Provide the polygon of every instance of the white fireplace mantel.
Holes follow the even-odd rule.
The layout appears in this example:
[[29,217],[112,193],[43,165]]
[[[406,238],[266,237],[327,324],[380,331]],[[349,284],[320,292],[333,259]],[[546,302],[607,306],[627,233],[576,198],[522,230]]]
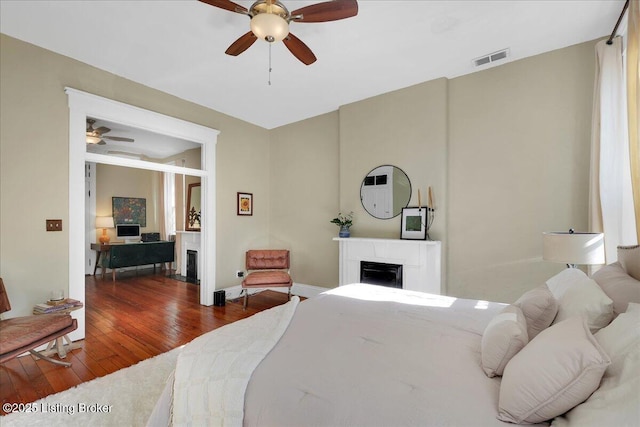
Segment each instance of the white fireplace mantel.
[[347,284],[360,282],[360,261],[367,261],[394,264],[399,264],[403,266],[403,288],[405,289],[436,294],[441,294],[441,241],[364,238],[352,237],[348,238],[333,238],[339,242],[339,285],[342,286]]

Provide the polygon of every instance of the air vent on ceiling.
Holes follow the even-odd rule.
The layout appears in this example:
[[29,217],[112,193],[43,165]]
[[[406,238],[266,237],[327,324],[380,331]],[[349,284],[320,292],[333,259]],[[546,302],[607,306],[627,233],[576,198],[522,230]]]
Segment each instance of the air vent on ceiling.
[[509,55],[509,48],[502,50],[485,55],[474,59],[473,62],[476,67],[491,63],[507,58]]

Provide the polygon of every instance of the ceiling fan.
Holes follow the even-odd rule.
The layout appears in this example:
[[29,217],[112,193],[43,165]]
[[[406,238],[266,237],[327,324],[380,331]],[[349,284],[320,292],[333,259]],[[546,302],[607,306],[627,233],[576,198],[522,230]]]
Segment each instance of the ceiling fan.
[[259,38],[271,43],[281,40],[295,57],[306,65],[310,65],[316,61],[316,57],[306,44],[289,32],[289,23],[293,22],[308,23],[335,21],[355,16],[358,12],[357,0],[333,0],[315,4],[298,9],[291,12],[278,0],[257,0],[248,9],[229,0],[198,0],[204,3],[233,12],[249,16],[251,20],[250,26],[251,30],[240,37],[224,52],[229,55],[237,56],[246,50]]
[[90,144],[105,145],[106,143],[105,139],[116,141],[130,142],[134,142],[134,139],[122,137],[112,136],[105,136],[105,134],[112,130],[103,126],[95,128],[93,126],[97,120],[88,118],[87,117],[86,138],[86,143]]

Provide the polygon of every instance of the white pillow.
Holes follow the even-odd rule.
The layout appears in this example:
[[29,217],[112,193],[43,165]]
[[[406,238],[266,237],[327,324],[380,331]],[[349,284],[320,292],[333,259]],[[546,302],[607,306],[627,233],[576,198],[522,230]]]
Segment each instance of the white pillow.
[[552,425],[558,427],[571,426],[582,427],[591,426],[595,427],[608,426],[640,426],[640,407],[638,401],[638,397],[640,393],[640,305],[630,303],[627,312],[621,314],[608,326],[602,329],[595,334],[596,339],[610,356],[612,361],[611,365],[606,369],[599,388],[583,403],[577,406],[563,416],[555,419]]
[[572,317],[582,315],[586,316],[589,327],[592,333],[609,324],[613,317],[613,302],[602,290],[595,281],[587,277],[584,272],[576,268],[567,268],[546,282],[549,289],[558,302],[558,313],[552,324],[557,323]]
[[640,245],[633,246],[617,246],[617,256],[618,260],[626,272],[628,274],[637,280],[640,280]]
[[596,281],[601,288],[613,301],[614,317],[627,310],[627,304],[630,302],[640,303],[640,281],[635,279],[626,273],[624,269],[619,262],[617,262],[603,267],[593,274],[592,279]]
[[607,370],[604,376],[611,375],[618,368],[616,362],[627,354],[631,348],[640,344],[640,304],[630,303],[626,313],[621,314],[608,326],[600,330],[594,335],[596,339],[611,358],[613,364]]
[[526,320],[528,338],[531,340],[541,331],[550,326],[556,316],[558,309],[557,301],[549,289],[547,285],[544,284],[527,292],[520,297],[514,304],[521,309]]
[[516,354],[528,343],[527,328],[527,324],[521,309],[513,305],[509,305],[491,320],[484,331],[481,342],[481,357],[482,367],[485,373],[488,377],[492,377],[503,374],[504,368],[511,358]]
[[551,326],[543,331],[517,354],[513,357],[504,370],[500,390],[498,420],[515,423],[536,423],[548,420],[562,414],[585,400],[597,389],[606,367],[612,362],[590,332],[585,319],[577,316]]

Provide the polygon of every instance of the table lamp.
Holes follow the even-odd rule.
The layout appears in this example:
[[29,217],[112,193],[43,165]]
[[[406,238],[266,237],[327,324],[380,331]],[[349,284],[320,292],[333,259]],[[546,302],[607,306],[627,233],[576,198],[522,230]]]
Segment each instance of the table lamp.
[[568,268],[574,268],[579,264],[587,265],[604,264],[605,260],[603,233],[576,232],[571,228],[568,232],[547,232],[543,233],[543,260],[554,262],[565,263]]
[[104,244],[109,243],[110,239],[109,235],[107,233],[107,228],[114,228],[114,224],[113,217],[110,216],[106,217],[96,217],[96,228],[102,228],[103,232],[99,239],[100,243]]

